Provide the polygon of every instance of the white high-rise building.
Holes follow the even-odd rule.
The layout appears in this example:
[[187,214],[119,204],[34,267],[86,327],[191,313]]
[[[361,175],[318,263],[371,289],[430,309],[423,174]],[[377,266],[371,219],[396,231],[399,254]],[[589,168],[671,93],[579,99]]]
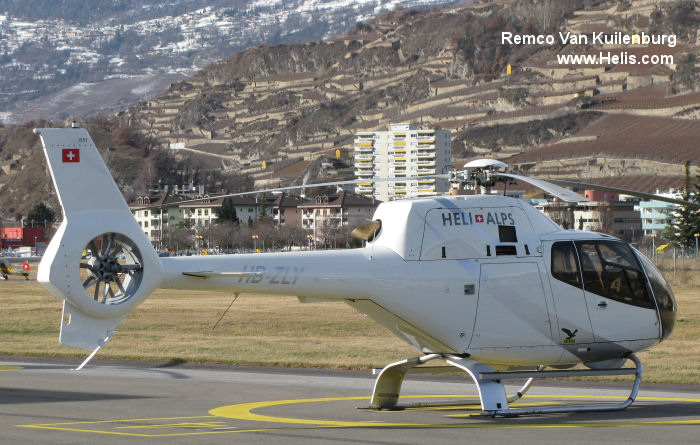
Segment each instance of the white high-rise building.
[[[450,130],[418,129],[415,124],[400,123],[402,124],[391,124],[389,131],[371,132],[359,132],[355,134],[354,146],[355,174],[358,179],[387,178],[398,178],[396,182],[359,183],[356,188],[356,193],[368,196],[372,195],[380,201],[427,196],[433,196],[449,191],[449,183],[448,179],[436,179],[432,178],[420,179],[421,176],[429,176],[449,172],[451,152]],[[418,178],[411,180],[400,180],[411,177]]]

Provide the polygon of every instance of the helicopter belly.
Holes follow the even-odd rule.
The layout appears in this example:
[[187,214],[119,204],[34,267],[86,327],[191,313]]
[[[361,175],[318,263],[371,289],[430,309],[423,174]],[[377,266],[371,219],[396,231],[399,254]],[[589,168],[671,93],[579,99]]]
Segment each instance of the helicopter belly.
[[401,280],[394,282],[381,281],[382,287],[373,298],[375,305],[392,314],[393,318],[378,317],[373,312],[357,308],[379,322],[405,341],[423,352],[451,352],[461,353],[466,351],[473,332],[477,306],[479,264],[470,260],[457,260],[455,261],[433,261],[409,262],[404,265],[410,270]]
[[394,314],[370,300],[362,299],[364,300],[346,300],[346,303],[352,307],[386,328],[399,338],[409,344],[416,349],[424,353],[461,353],[463,349],[456,345],[449,346],[423,330]]

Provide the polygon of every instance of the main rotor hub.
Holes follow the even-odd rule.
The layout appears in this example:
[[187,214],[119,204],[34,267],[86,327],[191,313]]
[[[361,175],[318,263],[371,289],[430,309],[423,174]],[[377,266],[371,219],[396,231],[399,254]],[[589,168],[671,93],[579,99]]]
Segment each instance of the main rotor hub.
[[477,159],[464,164],[465,171],[457,172],[456,177],[463,183],[468,183],[476,187],[482,187],[482,193],[484,193],[484,187],[492,187],[498,182],[502,182],[511,183],[512,181],[506,178],[491,174],[492,172],[505,171],[508,167],[508,165],[500,161],[492,159]]

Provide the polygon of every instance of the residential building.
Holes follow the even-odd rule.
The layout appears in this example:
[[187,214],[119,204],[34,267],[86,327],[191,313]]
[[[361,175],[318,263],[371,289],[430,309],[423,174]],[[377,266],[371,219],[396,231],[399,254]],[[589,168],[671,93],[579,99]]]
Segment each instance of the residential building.
[[[674,204],[660,201],[650,200],[645,201],[640,201],[635,208],[640,212],[642,223],[642,229],[645,236],[649,236],[653,234],[660,235],[673,221],[673,217],[667,213],[676,206]],[[668,193],[657,193],[658,195],[670,198],[681,199],[681,194],[670,192]]]
[[[217,211],[223,204],[224,198],[215,198],[211,199],[205,194],[199,194],[190,196],[169,194],[166,189],[156,194],[148,196],[140,196],[129,206],[137,222],[148,238],[157,248],[161,248],[160,241],[163,237],[163,232],[182,224],[195,228],[204,228],[216,222],[218,218]],[[301,211],[296,208],[295,202],[304,202],[299,199],[285,195],[285,197],[273,196],[262,198],[251,196],[241,196],[231,197],[239,224],[251,224],[258,220],[260,211],[264,209],[265,215],[283,225],[288,219],[301,225]],[[201,199],[195,202],[186,202],[191,199]]]
[[370,180],[376,177],[388,177],[388,148],[388,132],[359,132],[355,134],[354,148],[355,175],[358,180],[367,179],[367,183],[358,183],[356,187],[356,193],[366,196],[375,196],[375,185]]
[[379,202],[372,198],[346,191],[343,191],[337,195],[322,195],[316,196],[309,202],[303,203],[298,206],[302,213],[302,228],[312,231],[312,235],[314,242],[324,242],[327,237],[345,229],[349,230],[356,227],[367,219],[371,219]]
[[[451,147],[450,130],[418,129],[416,124],[402,123],[400,124],[391,124],[389,131],[371,132],[356,132],[354,143],[355,155],[355,172],[357,179],[396,178],[398,181],[388,181],[359,183],[356,188],[357,193],[366,196],[371,196],[381,201],[429,196],[434,196],[449,191],[449,181],[445,179],[426,178],[430,176],[449,172],[450,167]],[[414,177],[419,179],[402,179]],[[425,179],[419,178],[426,175]]]
[[288,224],[301,226],[301,211],[297,207],[299,204],[307,202],[301,198],[282,193],[263,197],[245,196],[231,197],[239,224],[251,224],[259,219],[261,212],[264,212],[265,216],[273,221],[278,225],[283,225]]
[[188,226],[193,227],[207,227],[217,220],[218,218],[216,211],[222,206],[223,200],[222,198],[210,199],[208,195],[200,195],[195,198],[199,201],[181,203],[179,206],[180,214],[181,219],[188,222]]
[[156,247],[160,248],[160,241],[163,237],[163,232],[170,227],[174,227],[182,221],[179,204],[184,199],[179,196],[168,194],[167,190],[148,196],[140,196],[129,206],[137,222],[148,238]]
[[273,218],[277,225],[295,225],[301,227],[302,225],[302,211],[298,206],[307,202],[307,201],[301,198],[289,195],[285,193],[280,193],[275,196],[271,204]]
[[600,231],[628,241],[633,241],[643,236],[641,219],[639,211],[635,209],[635,203],[624,201],[592,201],[584,204],[580,203],[575,209],[574,214],[575,226],[572,228],[587,230]]
[[586,190],[583,195],[591,201],[578,203],[573,205],[561,202],[548,202],[540,204],[538,208],[559,224],[567,228],[603,232],[628,241],[633,241],[643,236],[640,212],[635,208],[636,202],[619,200],[619,195],[614,193]]

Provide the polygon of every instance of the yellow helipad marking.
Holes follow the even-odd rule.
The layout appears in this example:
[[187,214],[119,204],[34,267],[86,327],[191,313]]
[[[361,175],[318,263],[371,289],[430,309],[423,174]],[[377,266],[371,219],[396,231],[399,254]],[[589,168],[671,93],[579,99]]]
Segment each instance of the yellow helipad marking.
[[[123,423],[139,423],[196,419],[217,419],[215,416],[202,416],[159,418],[142,418],[134,419],[55,423],[51,424],[39,424],[17,425],[15,427],[87,433],[135,437],[162,437],[185,436],[254,432],[274,431],[280,428],[266,428],[238,429],[234,426],[230,426],[220,420],[214,420],[210,422],[182,422],[166,424],[156,423],[131,426],[114,426]],[[158,433],[135,433],[122,431],[129,428],[152,429],[169,427],[174,428],[183,428],[183,425],[189,424],[192,429],[196,423],[201,423],[200,428],[216,428],[217,430],[198,431],[194,432]],[[99,429],[96,426],[112,426],[115,430]],[[88,425],[96,425],[89,429]]]
[[[308,425],[315,425],[335,427],[356,427],[369,426],[373,427],[382,426],[424,426],[419,424],[405,423],[363,422],[288,418],[268,416],[253,413],[252,410],[272,406],[296,404],[303,403],[326,402],[360,400],[371,401],[366,396],[362,397],[346,397],[307,399],[273,401],[255,402],[225,406],[208,411],[215,416],[230,418],[241,420],[248,420],[273,423],[286,423]],[[436,397],[434,396],[420,396],[423,397]],[[440,396],[443,397],[456,397],[454,396]]]
[[20,366],[4,365],[0,365],[0,372],[5,371],[7,371],[20,370],[24,368]]
[[[328,427],[402,427],[463,428],[540,428],[577,427],[608,426],[665,425],[700,425],[700,419],[668,421],[609,422],[585,423],[531,424],[527,425],[519,424],[431,424],[409,423],[365,422],[356,422],[279,417],[269,416],[253,413],[253,410],[268,407],[304,403],[327,402],[357,400],[369,400],[365,397],[345,397],[343,398],[328,398],[288,400],[246,403],[226,406],[210,410],[210,414],[217,416],[243,420],[247,420],[274,423],[287,423],[305,425],[316,425]],[[528,395],[527,398],[544,398],[553,399],[557,398],[604,399],[626,399],[626,397],[591,396],[541,395],[532,396]],[[637,400],[647,400],[700,403],[700,399],[690,398],[646,397],[638,397]],[[463,398],[468,397],[463,395],[447,395],[433,396],[428,395],[424,396],[410,396],[410,398]],[[512,404],[518,406],[551,405],[556,403],[521,403]],[[444,416],[454,418],[478,415],[478,412],[469,414],[457,415],[453,414]],[[379,411],[389,413],[400,413],[404,411]],[[475,406],[466,402],[462,409],[468,406]],[[423,408],[414,408],[417,412]],[[455,407],[444,407],[450,409],[455,409]],[[429,409],[439,410],[439,407]]]
[[[567,428],[633,426],[690,425],[700,425],[700,418],[679,420],[563,423],[497,423],[445,423],[447,424],[373,421],[351,421],[278,417],[254,413],[253,410],[307,403],[322,403],[363,400],[369,403],[369,397],[341,397],[268,401],[237,404],[212,409],[207,416],[149,418],[41,424],[17,425],[16,427],[136,437],[167,437],[259,432],[306,429],[362,427],[459,428]],[[468,402],[461,406],[445,406],[443,410],[470,409],[475,413],[455,414],[445,414],[444,417],[457,420],[461,418],[475,416],[480,407]],[[528,395],[527,398],[570,399],[598,399],[608,400],[625,397],[553,395]],[[241,429],[230,422],[232,420],[263,422],[269,424],[288,424],[289,426],[267,426]],[[700,403],[700,398],[640,397],[636,400],[643,400]],[[457,398],[464,399],[470,397],[463,395],[426,395],[406,397],[411,400],[423,398],[436,399]],[[542,402],[522,403],[513,404],[521,407],[525,406],[542,405]],[[146,430],[158,430],[171,429],[175,432],[146,432]],[[397,415],[403,411],[379,411],[383,413]],[[419,411],[425,409],[441,409],[437,408],[416,408],[411,410]],[[557,404],[552,402],[547,405]]]
[[119,427],[115,427],[118,429],[129,429],[172,428],[203,428],[207,427],[212,428],[219,428],[229,426],[223,422],[181,422],[179,423],[162,424],[150,425],[142,425]]

